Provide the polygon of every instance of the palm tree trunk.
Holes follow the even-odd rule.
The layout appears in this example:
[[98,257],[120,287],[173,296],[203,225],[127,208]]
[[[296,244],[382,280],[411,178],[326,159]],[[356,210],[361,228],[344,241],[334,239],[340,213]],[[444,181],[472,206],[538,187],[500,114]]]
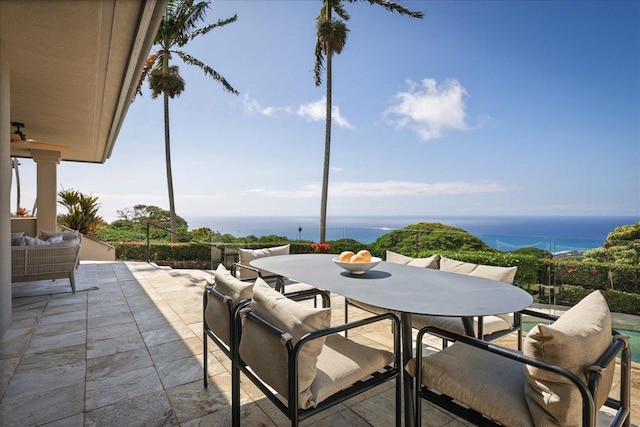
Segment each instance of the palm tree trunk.
[[165,149],[166,169],[168,190],[169,202],[170,218],[171,240],[172,244],[177,242],[176,227],[176,217],[173,186],[172,175],[170,147],[170,138],[169,115],[169,96],[166,90],[163,94],[164,100],[164,120],[165,124],[164,128],[165,132]]
[[[325,130],[325,147],[324,152],[323,175],[321,199],[320,234],[319,243],[326,243],[326,220],[327,212],[328,190],[329,177],[330,157],[332,111],[332,60],[333,52],[330,47],[325,45],[326,53],[326,107]],[[327,19],[331,21],[331,1],[327,0],[326,9]]]

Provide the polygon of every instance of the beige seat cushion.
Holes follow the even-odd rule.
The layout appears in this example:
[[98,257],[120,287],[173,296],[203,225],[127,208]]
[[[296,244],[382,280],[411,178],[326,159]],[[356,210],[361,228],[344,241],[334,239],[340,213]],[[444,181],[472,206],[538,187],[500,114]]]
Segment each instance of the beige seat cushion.
[[[605,299],[599,291],[594,291],[565,313],[551,325],[538,324],[527,334],[524,345],[524,354],[568,369],[586,382],[586,369],[595,363],[612,343],[611,315]],[[527,402],[536,425],[578,425],[582,418],[580,393],[574,385],[552,373],[526,365],[524,369],[527,380],[524,388]],[[598,391],[596,402],[596,409],[600,408],[606,399],[611,388],[615,366],[609,366],[604,372]]]
[[393,363],[394,359],[394,354],[388,351],[374,348],[354,342],[339,335],[332,335],[326,338],[325,344],[318,358],[317,366],[318,370],[314,381],[310,387],[316,403],[322,402],[327,398],[359,381]]
[[[534,423],[530,417],[523,391],[525,383],[525,376],[520,363],[462,343],[456,343],[444,349],[424,357],[422,361],[422,384],[443,393],[507,426],[516,427],[533,427]],[[406,369],[415,378],[415,358],[407,362]]]
[[[291,335],[294,345],[307,333],[328,328],[330,324],[331,310],[312,308],[289,299],[273,289],[259,277],[254,285],[251,310],[256,314],[283,331]],[[288,377],[286,348],[280,338],[268,332],[254,322],[244,321],[239,351],[241,357],[261,379],[286,398]],[[317,369],[316,364],[325,342],[323,337],[304,344],[298,355],[298,404],[300,408],[309,408],[316,404],[310,388],[316,376]]]
[[438,268],[438,261],[439,255],[437,254],[431,256],[426,258],[414,258],[410,257],[397,253],[387,250],[386,253],[386,261],[394,263],[427,268],[436,269]]
[[[259,258],[277,255],[288,255],[290,252],[290,244],[274,247],[258,249],[247,249],[239,248],[239,263],[250,267],[251,260],[252,261]],[[256,275],[248,270],[240,268],[239,270],[240,274],[240,278],[244,279],[248,278],[252,278]],[[264,276],[271,276],[275,273],[260,269],[261,274]]]
[[[431,316],[429,315],[419,315],[413,314],[412,321],[413,328],[420,329],[427,326],[433,326],[465,336],[465,331],[462,318],[458,317]],[[510,329],[512,325],[511,321],[506,321],[502,318],[497,316],[485,316],[483,319],[483,334],[486,335],[501,331]],[[478,330],[478,318],[474,316],[473,320],[474,332],[474,336],[477,336]]]
[[[224,295],[230,298],[234,307],[243,300],[251,299],[253,291],[254,282],[244,282],[232,276],[222,263],[218,265],[214,275],[214,288]],[[210,297],[207,301],[207,305],[205,311],[205,317],[208,328],[228,346],[230,345],[230,324],[228,307],[224,301],[220,301],[218,298]]]

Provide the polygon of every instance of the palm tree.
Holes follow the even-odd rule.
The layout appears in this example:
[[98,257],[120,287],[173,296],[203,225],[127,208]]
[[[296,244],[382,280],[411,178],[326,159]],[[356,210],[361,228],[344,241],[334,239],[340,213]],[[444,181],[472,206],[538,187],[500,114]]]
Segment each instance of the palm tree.
[[185,81],[180,75],[178,66],[169,63],[175,53],[184,63],[198,67],[208,76],[221,83],[224,89],[238,96],[238,91],[231,86],[226,79],[211,67],[180,49],[196,37],[206,34],[214,28],[221,27],[237,20],[237,15],[200,28],[197,27],[205,18],[209,4],[208,0],[195,3],[195,0],[169,0],[165,13],[154,41],[158,48],[157,52],[150,55],[142,75],[141,82],[148,76],[153,100],[162,93],[164,102],[164,127],[166,168],[170,210],[170,222],[172,242],[177,242],[176,227],[176,214],[174,198],[171,161],[169,115],[169,99],[180,95],[185,90]]
[[[331,133],[332,91],[332,58],[334,53],[340,54],[346,43],[348,29],[344,21],[348,21],[350,17],[344,8],[343,1],[354,3],[358,1],[368,1],[371,5],[375,4],[384,7],[387,11],[396,12],[401,15],[407,15],[413,18],[423,18],[423,12],[412,11],[391,0],[323,0],[323,4],[316,20],[317,38],[315,49],[315,58],[314,77],[316,86],[320,86],[322,82],[322,70],[326,69],[326,108],[325,131],[325,143],[321,203],[320,226],[320,235],[319,242],[324,244],[326,235],[326,217],[328,193],[328,188],[330,157]],[[333,20],[332,11],[336,13],[341,20]]]

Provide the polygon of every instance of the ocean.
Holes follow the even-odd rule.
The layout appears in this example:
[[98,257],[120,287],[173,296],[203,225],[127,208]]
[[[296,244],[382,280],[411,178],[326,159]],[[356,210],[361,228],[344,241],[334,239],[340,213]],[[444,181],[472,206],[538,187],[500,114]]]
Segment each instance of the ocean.
[[[608,235],[615,228],[622,225],[633,224],[640,220],[639,216],[336,216],[327,218],[326,240],[350,238],[366,244],[395,229],[403,228],[421,222],[437,222],[442,224],[461,228],[481,239],[491,247],[504,251],[508,251],[523,247],[534,247],[556,253],[575,251],[583,251],[602,246]],[[283,216],[251,217],[243,216],[233,217],[185,217],[191,230],[202,227],[207,227],[214,231],[231,234],[237,237],[276,235],[286,237],[291,240],[300,239],[314,241],[319,240],[319,218],[311,216]]]

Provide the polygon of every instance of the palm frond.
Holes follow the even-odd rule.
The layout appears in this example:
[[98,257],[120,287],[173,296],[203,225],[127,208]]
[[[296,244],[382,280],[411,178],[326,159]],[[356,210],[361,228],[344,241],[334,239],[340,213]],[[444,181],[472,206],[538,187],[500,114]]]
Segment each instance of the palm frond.
[[201,35],[203,35],[215,28],[221,27],[230,23],[235,22],[238,18],[237,14],[232,17],[224,20],[218,20],[217,22],[195,30],[186,35],[188,39],[187,41],[193,40],[195,38]]
[[414,18],[422,19],[424,16],[424,12],[419,12],[413,11],[401,5],[398,1],[384,0],[345,0],[351,3],[362,1],[368,1],[372,5],[378,5],[384,7],[388,11],[393,13],[397,13],[401,15],[407,15]]
[[340,18],[346,21],[350,20],[350,16],[348,13],[344,8],[344,5],[342,4],[342,0],[333,0],[331,3],[332,9]]
[[186,64],[196,66],[203,70],[204,74],[211,77],[215,80],[220,82],[223,85],[224,89],[236,95],[240,94],[236,89],[232,87],[228,81],[221,75],[211,67],[194,57],[182,51],[174,51]]
[[324,51],[320,39],[318,38],[316,43],[315,50],[314,80],[316,86],[320,86],[322,83],[322,72],[325,68],[324,61]]

